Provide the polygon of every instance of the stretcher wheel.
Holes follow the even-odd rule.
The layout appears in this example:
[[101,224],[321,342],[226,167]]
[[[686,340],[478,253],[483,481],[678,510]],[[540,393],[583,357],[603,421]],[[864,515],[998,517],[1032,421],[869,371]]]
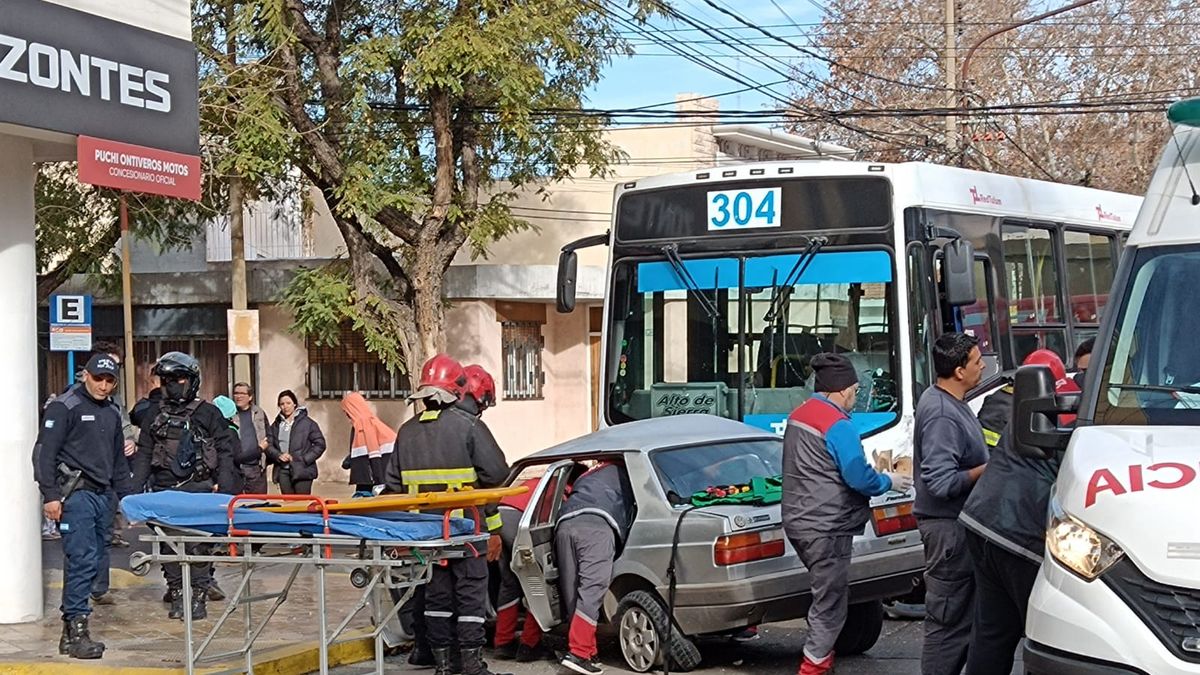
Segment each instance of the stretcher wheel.
[[356,588],[361,589],[366,587],[370,582],[371,576],[365,568],[354,568],[350,574],[350,583]]
[[141,551],[130,554],[130,570],[133,575],[141,577],[145,576],[150,572],[151,566],[151,557],[147,554]]

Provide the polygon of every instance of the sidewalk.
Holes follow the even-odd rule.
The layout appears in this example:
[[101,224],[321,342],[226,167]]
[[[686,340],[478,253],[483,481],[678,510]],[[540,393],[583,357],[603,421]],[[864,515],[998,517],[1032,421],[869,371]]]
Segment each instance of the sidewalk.
[[[136,528],[126,532],[132,547],[112,549],[111,586],[117,605],[94,607],[91,622],[92,637],[107,644],[102,660],[84,661],[70,659],[56,653],[61,627],[59,609],[62,585],[62,550],[60,541],[43,542],[45,617],[39,622],[0,626],[0,673],[15,675],[86,672],[132,675],[183,671],[184,622],[167,619],[167,605],[161,601],[165,588],[158,566],[143,578],[129,572],[129,554],[136,550],[149,551],[149,545],[136,539],[146,528]],[[314,570],[302,570],[289,596],[254,645],[256,673],[299,674],[315,670],[318,633]],[[351,586],[347,572],[326,572],[328,614],[332,630],[357,601],[361,592]],[[244,610],[239,610],[227,622],[207,653],[223,652],[239,648],[245,629]],[[285,582],[291,566],[270,565],[257,568],[252,588],[256,594],[277,590]],[[350,663],[373,657],[373,647],[368,640],[359,640],[331,649],[331,661]],[[208,602],[209,620],[196,622],[193,631],[197,646],[225,608],[225,602]],[[240,572],[231,566],[217,565],[217,580],[226,594],[234,592]],[[350,486],[321,484],[317,492],[328,497],[349,498]],[[371,629],[369,608],[359,613],[347,628],[348,633]],[[268,608],[268,603],[255,603],[252,617],[256,622]]]

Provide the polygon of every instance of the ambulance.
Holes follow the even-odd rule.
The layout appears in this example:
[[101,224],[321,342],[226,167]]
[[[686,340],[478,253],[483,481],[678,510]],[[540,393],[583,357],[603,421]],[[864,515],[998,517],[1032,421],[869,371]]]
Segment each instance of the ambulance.
[[[1057,396],[1047,368],[1030,366],[1017,371],[1014,398],[1014,447],[1025,455],[1060,462],[1048,516],[1046,554],[1029,603],[1023,659],[1026,674],[1049,675],[1085,673],[1200,674],[1200,191],[1200,98],[1178,102],[1167,113],[1174,127],[1131,233],[1112,290],[1113,303],[1104,318],[1081,395]],[[1079,414],[1074,431],[1058,427],[1056,417],[1064,413]]]

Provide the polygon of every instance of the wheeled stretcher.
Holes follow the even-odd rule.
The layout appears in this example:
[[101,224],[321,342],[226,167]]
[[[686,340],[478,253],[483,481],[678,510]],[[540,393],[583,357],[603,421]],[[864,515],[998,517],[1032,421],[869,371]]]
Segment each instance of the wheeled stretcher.
[[[369,498],[343,502],[301,495],[220,495],[161,492],[130,496],[122,500],[122,509],[131,522],[145,522],[152,532],[140,539],[152,544],[151,552],[131,554],[131,569],[138,575],[148,574],[155,563],[178,563],[182,565],[185,636],[185,672],[191,675],[202,665],[241,660],[240,664],[217,673],[254,673],[254,644],[282,604],[286,601],[302,569],[315,570],[320,673],[329,673],[329,647],[357,637],[345,637],[346,628],[364,608],[372,607],[375,673],[383,674],[384,652],[390,637],[388,628],[418,586],[429,581],[433,565],[458,558],[485,554],[488,534],[480,529],[479,507],[527,490],[522,487]],[[238,567],[241,576],[207,635],[197,641],[191,616],[191,564],[208,563]],[[327,572],[349,570],[353,586],[362,592],[345,617],[330,617],[326,596]],[[208,653],[215,637],[240,608],[244,633],[239,648],[221,653]],[[285,565],[291,568],[281,588],[272,592],[252,593],[251,584],[257,570],[266,565]],[[190,555],[185,551],[188,544],[203,544],[229,548],[229,555]],[[445,515],[424,515],[413,510],[448,509]],[[269,604],[260,615],[253,613],[255,605]],[[456,517],[460,512],[473,518]]]

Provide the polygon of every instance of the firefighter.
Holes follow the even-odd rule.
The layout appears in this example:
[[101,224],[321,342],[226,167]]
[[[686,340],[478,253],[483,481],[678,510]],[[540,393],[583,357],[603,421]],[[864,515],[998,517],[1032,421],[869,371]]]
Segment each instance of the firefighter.
[[[527,479],[523,485],[529,488],[528,492],[503,499],[498,509],[502,524],[501,535],[502,547],[498,567],[499,580],[494,641],[494,654],[498,658],[526,663],[534,661],[540,656],[539,647],[542,635],[540,628],[532,617],[527,615],[518,641],[517,634],[523,593],[519,580],[511,568],[512,560],[511,554],[520,520],[538,479]],[[465,367],[467,378],[466,393],[458,403],[459,407],[481,417],[484,411],[496,404],[496,389],[493,377],[481,366],[472,364]]]
[[[439,353],[424,364],[419,388],[409,399],[424,402],[425,409],[399,427],[395,447],[385,470],[385,484],[389,492],[411,494],[476,487],[488,488],[501,485],[510,471],[502,452],[490,432],[480,419],[457,405],[465,390],[467,378],[463,365],[446,355]],[[424,616],[436,668],[435,675],[450,675],[454,672],[451,652],[456,636],[463,675],[492,675],[482,659],[482,649],[486,641],[484,624],[488,594],[488,560],[498,559],[501,547],[499,517],[494,513],[487,517],[485,530],[492,533],[485,555],[456,559],[434,568],[431,580],[425,587]]]
[[562,666],[582,675],[597,675],[604,671],[597,662],[596,629],[604,596],[608,592],[614,561],[620,554],[634,519],[635,507],[627,474],[621,465],[610,462],[602,462],[575,480],[571,487],[571,493],[563,505],[556,525],[555,549],[560,569],[559,584],[565,614],[571,617],[568,636],[569,651],[560,662]]
[[[986,397],[977,416],[982,427],[985,441],[989,448],[995,448],[999,443],[1002,434],[1012,415],[1013,385],[1010,383]],[[1058,386],[1062,387],[1064,392],[1078,391],[1076,381],[1072,380],[1071,384],[1066,384],[1067,376],[1064,364],[1055,352],[1047,349],[1038,349],[1028,355],[1021,365],[1044,365],[1049,367]],[[1068,424],[1074,421],[1074,416],[1063,416],[1062,423]]]
[[[1051,491],[1062,459],[1061,452],[1048,461],[1023,457],[1012,447],[1011,394],[1007,400],[988,398],[980,412],[981,421],[992,402],[988,423],[1000,425],[1001,433],[992,451],[988,469],[979,480],[959,515],[959,520],[966,529],[966,545],[974,566],[975,594],[973,628],[966,666],[967,675],[1007,674],[1011,672],[1017,646],[1023,637],[1029,599],[1043,558],[1046,521]],[[1067,375],[1061,359],[1052,350],[1040,349],[1030,354],[1022,365],[1047,365],[1055,379],[1056,394],[1078,393],[1078,386]],[[1068,426],[1076,421],[1074,415],[1061,415],[1059,426]]]

